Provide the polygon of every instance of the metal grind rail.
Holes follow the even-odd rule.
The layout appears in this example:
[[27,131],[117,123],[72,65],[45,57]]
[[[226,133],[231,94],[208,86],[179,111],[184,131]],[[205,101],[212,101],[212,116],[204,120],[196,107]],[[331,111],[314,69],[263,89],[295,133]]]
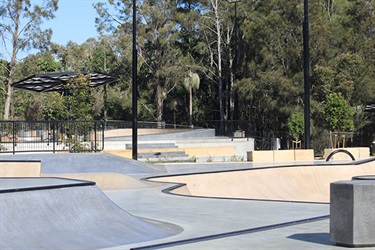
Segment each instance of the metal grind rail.
[[0,121],[0,153],[14,153],[12,154],[23,152],[53,152],[53,153],[61,151],[74,152],[96,152],[104,149],[104,121],[82,121],[70,120],[68,121]]

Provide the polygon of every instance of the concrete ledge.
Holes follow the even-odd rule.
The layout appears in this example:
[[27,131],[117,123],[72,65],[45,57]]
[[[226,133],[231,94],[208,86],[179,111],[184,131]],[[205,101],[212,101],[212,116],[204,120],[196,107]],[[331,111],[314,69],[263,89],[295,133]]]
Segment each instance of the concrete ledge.
[[375,180],[354,180],[352,181],[339,181],[330,184],[330,240],[338,245],[353,247],[362,247],[375,246]]
[[41,161],[1,161],[0,159],[0,177],[40,177],[41,173]]
[[299,150],[294,150],[294,160],[299,161],[299,160],[310,161],[314,160],[314,150],[312,149],[297,149]]
[[[146,129],[139,128],[138,131],[138,135],[148,135],[155,134],[172,133],[183,132],[187,131],[191,131],[191,129]],[[132,129],[114,129],[112,130],[106,130],[105,133],[105,137],[112,137],[127,136],[131,136],[132,134]]]
[[311,149],[300,149],[296,150],[273,150],[255,151],[251,151],[247,152],[247,161],[259,162],[264,161],[272,162],[275,161],[294,161],[301,160],[310,161],[314,160],[314,151]]
[[273,161],[273,155],[274,157],[273,151],[269,150],[270,151],[251,151],[247,152],[247,161],[258,162],[265,161],[270,162],[268,161]]
[[[346,150],[352,154],[353,155],[355,159],[366,158],[370,157],[370,153],[369,148],[365,147],[354,147],[352,148],[334,148],[324,149],[324,156],[323,156],[326,160],[330,153],[331,153],[336,150],[341,149]],[[331,159],[351,159],[350,156],[344,153],[340,153],[333,155]]]
[[294,161],[294,150],[274,150],[273,153],[273,161],[278,161],[276,162],[285,161]]

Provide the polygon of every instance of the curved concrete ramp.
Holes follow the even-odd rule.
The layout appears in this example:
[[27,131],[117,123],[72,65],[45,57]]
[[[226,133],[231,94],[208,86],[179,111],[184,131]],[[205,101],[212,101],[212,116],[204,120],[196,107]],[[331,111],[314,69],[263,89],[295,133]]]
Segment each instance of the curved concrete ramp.
[[185,175],[169,177],[153,178],[151,180],[179,183],[186,183],[186,185],[171,191],[177,194],[210,197],[218,197],[269,200],[296,201],[303,202],[329,202],[330,198],[330,183],[341,180],[351,180],[352,176],[365,175],[375,175],[375,161],[371,161],[360,165],[326,165],[304,166],[292,166],[261,168],[243,170],[239,171],[230,171],[211,173]]
[[152,240],[169,236],[181,232],[181,228],[175,225],[137,218],[126,212],[113,203],[101,190],[94,185],[82,186],[55,187],[48,189],[37,188],[21,191],[11,191],[3,190],[0,194],[0,249],[94,249],[110,247]]

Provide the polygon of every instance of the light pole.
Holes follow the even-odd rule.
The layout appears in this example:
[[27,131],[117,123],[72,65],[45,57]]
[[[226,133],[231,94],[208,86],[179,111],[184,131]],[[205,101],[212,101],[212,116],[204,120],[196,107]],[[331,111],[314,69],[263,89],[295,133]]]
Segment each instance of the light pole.
[[137,71],[137,58],[136,37],[136,0],[133,0],[133,31],[132,36],[133,34],[132,55],[132,159],[137,160],[137,154],[138,156],[137,149],[137,124]]
[[310,148],[310,97],[309,74],[309,42],[308,19],[308,0],[304,0],[304,9],[303,32],[303,45],[304,67],[304,126],[304,139],[305,141],[304,146],[305,150]]
[[233,77],[230,90],[230,132],[233,133],[234,131],[233,127],[234,113],[235,100],[234,100],[236,95],[235,94],[234,86],[236,79],[237,75],[238,59],[238,44],[237,23],[237,2],[239,2],[242,0],[226,0],[230,3],[234,3],[234,54],[233,67],[232,71]]

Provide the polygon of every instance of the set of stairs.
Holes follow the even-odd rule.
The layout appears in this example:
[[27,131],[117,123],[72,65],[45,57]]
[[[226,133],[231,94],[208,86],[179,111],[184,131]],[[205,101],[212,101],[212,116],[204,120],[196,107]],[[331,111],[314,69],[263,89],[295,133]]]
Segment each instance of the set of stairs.
[[[183,150],[179,150],[177,145],[174,143],[142,143],[137,145],[138,153],[138,160],[142,161],[153,162],[171,162],[180,161],[185,162],[189,161],[190,157]],[[132,144],[126,144],[126,150],[132,150]]]

